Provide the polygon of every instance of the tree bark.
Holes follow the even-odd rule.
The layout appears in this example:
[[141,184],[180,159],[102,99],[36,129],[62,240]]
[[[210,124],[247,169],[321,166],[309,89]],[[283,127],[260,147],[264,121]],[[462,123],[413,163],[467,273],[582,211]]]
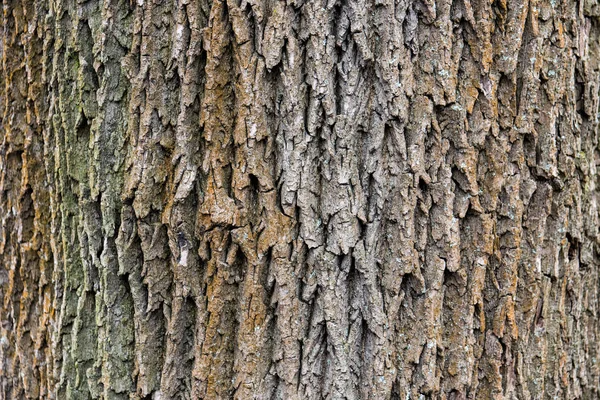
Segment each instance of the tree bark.
[[599,246],[598,131],[600,67],[600,5],[592,0],[135,0],[3,0],[0,89],[0,300],[0,399],[594,399],[600,396]]

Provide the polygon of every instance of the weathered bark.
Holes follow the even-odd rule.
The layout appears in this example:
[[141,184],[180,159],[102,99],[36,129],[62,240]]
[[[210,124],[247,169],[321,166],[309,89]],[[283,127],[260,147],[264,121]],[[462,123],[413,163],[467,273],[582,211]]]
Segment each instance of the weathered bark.
[[2,128],[0,150],[0,399],[227,399],[484,399],[599,398],[600,374],[598,161],[598,98],[600,70],[600,5],[592,0],[376,0],[136,0],[3,0],[0,89]]

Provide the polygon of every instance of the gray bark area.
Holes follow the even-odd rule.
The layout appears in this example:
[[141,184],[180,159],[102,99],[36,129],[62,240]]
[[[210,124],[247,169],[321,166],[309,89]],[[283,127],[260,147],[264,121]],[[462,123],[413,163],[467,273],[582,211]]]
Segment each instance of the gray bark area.
[[600,72],[600,5],[590,0],[3,0],[1,41],[0,106],[0,399],[592,399],[600,396],[598,162],[598,99]]

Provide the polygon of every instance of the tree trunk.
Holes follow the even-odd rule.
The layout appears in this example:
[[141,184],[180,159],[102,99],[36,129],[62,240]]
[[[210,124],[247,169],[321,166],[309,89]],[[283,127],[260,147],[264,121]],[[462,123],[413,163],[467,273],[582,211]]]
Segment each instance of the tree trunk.
[[600,245],[597,177],[600,56],[600,5],[592,0],[334,0],[3,0],[0,85],[2,130],[0,152],[0,399],[551,399],[594,399],[600,397]]

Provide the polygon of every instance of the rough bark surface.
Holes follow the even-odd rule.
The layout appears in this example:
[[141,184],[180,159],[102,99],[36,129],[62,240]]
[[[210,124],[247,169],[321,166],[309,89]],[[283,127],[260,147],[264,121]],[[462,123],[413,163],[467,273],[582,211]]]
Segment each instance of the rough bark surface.
[[0,399],[557,399],[596,399],[600,389],[600,280],[598,102],[600,70],[600,3],[584,0],[3,0],[0,87]]

